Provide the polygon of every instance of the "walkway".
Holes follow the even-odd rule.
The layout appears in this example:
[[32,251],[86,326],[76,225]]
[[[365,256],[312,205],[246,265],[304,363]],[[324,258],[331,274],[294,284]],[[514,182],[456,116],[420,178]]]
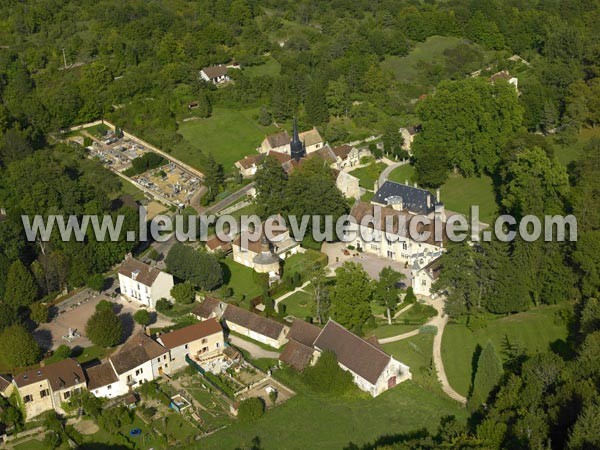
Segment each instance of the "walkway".
[[249,352],[252,357],[256,359],[263,358],[267,358],[278,359],[280,354],[280,353],[273,351],[266,350],[259,346],[253,343],[246,340],[230,334],[229,339],[230,343],[235,346],[245,350]]
[[402,166],[408,164],[408,160],[404,160],[399,162],[395,162],[387,166],[381,173],[378,180],[378,186],[380,187],[384,184],[388,177],[391,172],[397,168]]
[[295,289],[292,291],[286,293],[279,297],[275,299],[274,298],[275,306],[275,311],[279,312],[278,311],[278,304],[289,297],[298,292],[305,292],[304,289],[305,288],[310,284],[310,281],[307,281],[299,287]]
[[247,195],[249,191],[256,187],[254,182],[243,187],[238,190],[212,206],[204,209],[202,212],[205,214],[216,214],[227,207],[232,204],[236,201],[243,196]]
[[[438,314],[425,324],[437,327],[437,332],[434,337],[433,346],[433,359],[437,376],[442,386],[443,391],[450,397],[463,405],[466,405],[467,399],[452,388],[447,378],[445,371],[441,354],[441,348],[443,333],[449,317],[444,312],[444,298],[438,298],[427,302],[437,310]],[[377,340],[380,344],[384,344],[398,341],[412,337],[420,334],[418,329],[402,334]]]

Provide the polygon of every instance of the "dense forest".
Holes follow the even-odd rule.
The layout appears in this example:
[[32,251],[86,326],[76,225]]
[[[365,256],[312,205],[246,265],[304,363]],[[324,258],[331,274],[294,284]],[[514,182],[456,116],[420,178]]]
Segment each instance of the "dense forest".
[[[437,287],[448,295],[447,312],[454,320],[466,320],[472,328],[485,326],[486,314],[509,314],[543,304],[563,304],[571,339],[560,351],[534,354],[513,345],[501,376],[470,407],[473,415],[466,426],[448,418],[434,436],[426,432],[383,438],[367,448],[484,448],[581,449],[600,448],[600,305],[600,139],[589,139],[578,159],[565,168],[556,161],[556,153],[575,144],[582,129],[593,129],[600,121],[600,2],[593,0],[330,1],[218,0],[115,1],[5,0],[0,7],[0,207],[7,210],[0,220],[0,328],[7,328],[28,315],[37,318],[35,305],[65,289],[88,284],[92,275],[106,271],[132,249],[135,243],[62,242],[56,236],[48,243],[25,241],[20,214],[64,214],[123,213],[135,224],[135,211],[114,202],[121,183],[77,148],[56,143],[52,135],[68,126],[105,117],[168,151],[185,144],[177,129],[190,101],[200,102],[199,115],[209,116],[212,108],[262,107],[262,121],[286,121],[296,114],[303,126],[316,125],[330,143],[345,142],[357,127],[388,134],[399,126],[422,124],[423,130],[414,143],[414,164],[420,184],[439,187],[453,171],[467,176],[487,174],[493,177],[500,211],[520,218],[528,214],[574,214],[578,220],[578,242],[529,242],[460,244],[449,247]],[[408,80],[397,77],[385,62],[405,55],[432,35],[461,38],[460,44],[432,63],[420,62],[417,75]],[[219,63],[240,64],[243,70],[230,72],[235,82],[218,89],[197,79],[200,68]],[[468,75],[480,69],[485,76],[504,69],[519,74],[519,96],[507,82],[492,83]],[[247,68],[260,67],[275,59],[281,70],[249,77]],[[508,58],[515,54],[528,62]]]

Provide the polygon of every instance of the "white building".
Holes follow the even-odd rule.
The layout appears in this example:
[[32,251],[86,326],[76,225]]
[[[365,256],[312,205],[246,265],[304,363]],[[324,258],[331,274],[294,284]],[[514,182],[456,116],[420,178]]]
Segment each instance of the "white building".
[[161,271],[157,268],[136,260],[129,255],[121,266],[118,273],[121,295],[128,300],[137,302],[153,311],[158,300],[164,298],[168,300],[172,300],[170,292],[174,285],[173,277],[169,274]]
[[442,266],[440,256],[427,264],[420,267],[416,261],[411,269],[412,284],[414,295],[421,295],[429,297],[433,297],[432,286],[439,276]]
[[97,397],[106,398],[116,398],[129,392],[129,386],[125,383],[120,381],[110,360],[103,363],[86,369],[86,373],[88,378],[88,390]]
[[[266,137],[263,141],[258,149],[259,153],[265,153],[274,152],[283,153],[287,155],[291,155],[291,138],[287,131],[282,131],[282,132],[272,135]],[[304,147],[308,155],[323,148],[325,144],[323,139],[316,128],[299,133],[298,136]]]
[[278,349],[287,342],[287,337],[288,327],[271,319],[265,318],[259,315],[233,305],[228,304],[222,316],[223,322],[227,329],[248,337],[252,339]]
[[187,366],[186,356],[204,368],[212,361],[222,357],[225,344],[222,326],[214,317],[210,319],[176,330],[160,335],[157,340],[160,344],[169,349],[170,357],[169,365],[170,373],[172,373]]
[[231,80],[227,73],[228,69],[225,65],[219,64],[221,65],[217,65],[204,68],[200,71],[200,78],[207,82],[210,82],[214,84],[220,84]]
[[143,333],[139,333],[131,338],[121,349],[118,353],[110,357],[109,360],[117,376],[121,391],[125,385],[129,391],[145,382],[151,381],[163,375],[170,372],[169,363],[169,351],[158,343]]

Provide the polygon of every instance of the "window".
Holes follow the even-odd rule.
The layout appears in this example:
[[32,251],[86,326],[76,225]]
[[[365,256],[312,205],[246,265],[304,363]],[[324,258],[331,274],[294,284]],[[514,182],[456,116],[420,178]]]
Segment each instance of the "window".
[[185,344],[185,347],[184,347],[187,351],[188,347],[188,344]]
[[69,399],[71,395],[71,392],[69,391],[65,391],[67,392],[64,392],[63,396],[65,400]]
[[403,242],[402,244],[402,248],[403,250],[407,250],[408,249],[408,245],[407,242]]
[[143,369],[141,368],[137,370],[136,369],[135,375],[137,376],[142,373],[143,373]]
[[40,391],[40,397],[43,398],[49,395],[49,390],[47,389],[45,389]]
[[203,344],[208,342],[208,339],[207,338],[203,338],[201,342]]
[[218,341],[216,344],[216,348],[220,348],[220,344]]
[[28,403],[33,401],[33,396],[31,395],[27,395],[23,397],[24,403]]
[[108,385],[107,388],[109,390],[111,390],[112,389],[112,385]]

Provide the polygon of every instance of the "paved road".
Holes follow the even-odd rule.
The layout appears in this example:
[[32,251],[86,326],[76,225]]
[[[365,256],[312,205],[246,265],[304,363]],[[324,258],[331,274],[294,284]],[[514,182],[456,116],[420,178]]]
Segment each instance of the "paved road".
[[395,162],[387,166],[381,173],[378,180],[378,186],[379,184],[380,188],[387,179],[390,173],[395,169],[404,165],[408,163],[407,159],[406,161]]
[[205,208],[203,212],[205,214],[216,214],[230,205],[234,203],[243,196],[247,195],[249,191],[255,187],[255,183],[253,182],[235,192],[230,195],[209,208]]
[[280,353],[273,351],[266,350],[261,347],[246,340],[233,335],[229,335],[229,340],[231,344],[235,346],[243,349],[249,352],[252,357],[256,359],[261,358],[272,358],[276,359],[279,358]]

